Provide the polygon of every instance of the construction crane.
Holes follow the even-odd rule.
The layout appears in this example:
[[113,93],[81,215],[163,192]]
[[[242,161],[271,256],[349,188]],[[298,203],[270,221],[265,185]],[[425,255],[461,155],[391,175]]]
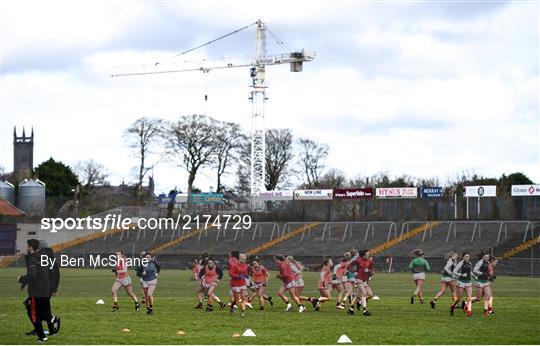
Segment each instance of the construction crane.
[[[264,106],[267,99],[266,94],[267,84],[266,86],[265,72],[266,66],[284,64],[290,64],[290,72],[301,72],[303,68],[303,63],[314,60],[315,53],[306,50],[294,51],[276,55],[266,55],[267,31],[275,38],[278,45],[287,46],[278,37],[269,30],[264,22],[257,20],[257,21],[220,37],[177,54],[172,58],[177,58],[237,33],[252,26],[256,26],[256,43],[255,54],[251,61],[235,63],[231,61],[225,62],[221,59],[207,59],[191,61],[183,61],[179,64],[157,62],[150,66],[146,65],[140,66],[138,70],[115,73],[112,77],[127,76],[135,76],[168,73],[199,71],[206,73],[212,70],[235,68],[250,67],[250,75],[251,81],[249,99],[252,104],[251,158],[250,184],[252,201],[261,192],[266,191],[265,184],[265,139]],[[252,203],[252,206],[259,208],[260,203]]]

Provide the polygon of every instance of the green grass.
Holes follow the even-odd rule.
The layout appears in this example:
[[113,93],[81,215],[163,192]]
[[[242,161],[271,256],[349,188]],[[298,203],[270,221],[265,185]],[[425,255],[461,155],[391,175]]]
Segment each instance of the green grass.
[[[120,295],[120,311],[112,314],[109,292],[114,277],[109,270],[64,269],[59,296],[52,299],[53,313],[62,316],[62,328],[60,334],[49,339],[49,344],[335,344],[340,335],[347,334],[356,344],[540,344],[538,328],[540,320],[540,279],[517,277],[499,277],[494,285],[496,315],[482,317],[482,303],[474,304],[474,317],[470,320],[458,310],[453,318],[448,314],[449,296],[443,296],[435,311],[427,304],[409,304],[408,300],[413,288],[410,274],[377,274],[372,283],[375,292],[382,299],[370,302],[371,317],[364,317],[357,313],[353,318],[343,311],[335,309],[334,303],[325,304],[320,312],[310,310],[301,315],[296,311],[284,312],[284,304],[276,296],[278,281],[273,279],[267,292],[275,297],[276,304],[264,311],[249,310],[245,319],[238,314],[230,315],[227,310],[217,310],[211,313],[193,309],[196,302],[194,294],[195,282],[189,281],[190,271],[163,269],[155,295],[155,315],[147,316],[144,309],[136,313],[125,292]],[[0,344],[34,344],[36,339],[23,334],[32,328],[22,304],[26,293],[18,290],[16,279],[25,269],[10,268],[0,270]],[[439,275],[429,275],[425,291],[426,297],[431,297],[438,289]],[[315,295],[315,273],[305,273],[306,295]],[[241,333],[249,327],[258,335],[254,338],[232,338],[232,333]],[[228,296],[228,280],[224,280],[218,288],[218,295],[224,299]],[[175,335],[180,328],[188,334],[182,337]],[[105,305],[94,304],[100,298],[106,301]],[[129,328],[131,333],[121,333],[122,328]],[[135,289],[140,298],[139,288]]]

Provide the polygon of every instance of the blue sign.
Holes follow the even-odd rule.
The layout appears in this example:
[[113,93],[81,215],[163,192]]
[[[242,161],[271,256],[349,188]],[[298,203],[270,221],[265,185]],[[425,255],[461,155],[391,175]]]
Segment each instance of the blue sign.
[[165,205],[173,203],[175,203],[175,200],[176,194],[160,194],[157,198],[157,203],[160,205]]
[[443,197],[443,188],[441,187],[422,187],[420,190],[420,194],[421,198],[436,198]]
[[190,194],[189,199],[190,204],[224,204],[224,195],[221,193],[193,193],[195,194]]

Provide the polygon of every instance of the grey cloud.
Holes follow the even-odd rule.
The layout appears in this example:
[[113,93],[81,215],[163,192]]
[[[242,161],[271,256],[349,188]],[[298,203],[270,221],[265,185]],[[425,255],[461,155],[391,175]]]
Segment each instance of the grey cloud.
[[316,129],[324,131],[330,131],[346,135],[378,135],[388,133],[393,130],[411,129],[418,130],[444,130],[450,128],[451,124],[443,119],[438,119],[434,116],[423,116],[404,113],[392,118],[376,121],[363,119],[361,114],[356,116],[350,115],[327,117],[322,118],[310,123],[304,124],[311,129]]

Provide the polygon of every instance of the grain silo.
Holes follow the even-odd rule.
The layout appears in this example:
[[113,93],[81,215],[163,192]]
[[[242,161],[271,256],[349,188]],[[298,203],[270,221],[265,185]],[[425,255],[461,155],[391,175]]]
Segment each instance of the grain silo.
[[18,189],[18,207],[28,215],[32,216],[36,216],[43,215],[45,207],[45,183],[37,179],[35,180],[28,180],[26,179],[20,183]]
[[0,198],[1,198],[7,201],[12,204],[14,204],[14,185],[7,181],[0,181]]

